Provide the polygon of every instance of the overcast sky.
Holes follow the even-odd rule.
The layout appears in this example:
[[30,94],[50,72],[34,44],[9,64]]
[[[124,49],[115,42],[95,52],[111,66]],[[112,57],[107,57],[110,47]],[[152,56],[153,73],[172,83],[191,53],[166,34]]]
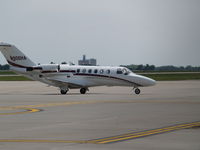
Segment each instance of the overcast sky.
[[[0,0],[0,41],[7,42],[15,45],[20,49],[36,63],[48,63],[52,61],[59,63],[63,61],[71,61],[77,64],[78,59],[81,59],[83,54],[86,54],[88,58],[96,58],[99,65],[141,64],[170,65],[184,66],[189,65],[200,66],[200,0]],[[6,62],[3,56],[0,54],[0,64],[5,64]]]

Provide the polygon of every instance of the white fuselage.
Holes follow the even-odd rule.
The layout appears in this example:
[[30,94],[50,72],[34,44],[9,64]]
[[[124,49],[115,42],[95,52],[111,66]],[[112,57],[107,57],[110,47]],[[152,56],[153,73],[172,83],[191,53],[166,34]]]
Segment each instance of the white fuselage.
[[[134,87],[147,86],[151,86],[155,84],[155,81],[149,78],[139,75],[136,74],[132,72],[128,69],[124,67],[120,67],[100,66],[85,66],[65,65],[50,64],[46,65],[41,65],[33,67],[33,71],[27,71],[25,70],[20,73],[22,73],[28,77],[32,78],[32,79],[40,81],[53,86],[57,86],[60,87],[60,85],[55,84],[54,80],[62,82],[70,83],[74,83],[72,84],[64,85],[62,86],[67,86],[69,88],[79,88],[81,87],[77,85],[82,85],[82,87],[103,86],[127,86]],[[15,68],[11,68],[14,70],[19,72],[20,74],[19,70],[15,70]]]

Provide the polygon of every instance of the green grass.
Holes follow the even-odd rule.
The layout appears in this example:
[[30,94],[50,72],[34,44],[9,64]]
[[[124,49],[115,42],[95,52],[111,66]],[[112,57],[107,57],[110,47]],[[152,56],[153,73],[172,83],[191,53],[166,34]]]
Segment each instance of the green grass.
[[23,76],[0,76],[0,81],[32,81],[32,80],[27,78]]
[[184,73],[180,74],[145,74],[144,76],[150,77],[151,78],[157,81],[170,81],[185,80],[200,80],[200,73]]
[[11,71],[2,71],[1,69],[0,74],[1,75],[16,75],[16,73]]

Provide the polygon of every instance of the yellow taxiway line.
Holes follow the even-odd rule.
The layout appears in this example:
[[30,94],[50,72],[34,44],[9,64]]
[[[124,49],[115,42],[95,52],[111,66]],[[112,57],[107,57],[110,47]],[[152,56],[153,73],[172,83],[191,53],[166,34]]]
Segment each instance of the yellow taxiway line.
[[200,104],[200,102],[198,101],[193,101],[189,102],[185,101],[181,101],[165,100],[89,100],[91,101],[87,100],[89,101],[69,101],[65,102],[51,103],[42,104],[28,105],[10,106],[0,106],[0,111],[7,110],[18,110],[18,109],[22,110],[26,110],[27,111],[14,112],[4,113],[0,113],[0,115],[13,115],[29,113],[38,112],[42,110],[36,108],[40,108],[49,107],[63,106],[67,106],[81,104],[88,104],[105,103],[174,103],[176,104],[185,103]]
[[186,101],[182,101],[166,100],[89,100],[87,101],[71,101],[63,102],[51,103],[41,104],[27,105],[11,106],[0,106],[0,110],[16,109],[27,108],[49,107],[62,106],[67,106],[81,104],[88,104],[105,103],[175,103],[179,104],[181,103],[196,104],[200,104],[200,102],[198,101],[189,101],[191,102]]
[[125,141],[128,140],[132,140],[138,138],[147,137],[145,136],[150,136],[163,133],[170,132],[177,130],[186,129],[196,127],[200,127],[200,121],[197,122],[187,123],[176,125],[155,129],[148,130],[144,131],[128,133],[129,134],[123,134],[116,136],[108,137],[99,139],[87,140],[52,140],[34,139],[0,139],[0,142],[15,142],[32,143],[75,143],[84,144],[88,143],[95,144],[108,144],[112,143]]
[[[40,109],[32,108],[23,108],[25,109],[22,109],[26,111],[15,112],[1,113],[0,114],[1,115],[10,115],[23,114],[29,113],[40,112],[41,110]],[[14,109],[13,108],[13,110],[14,110]]]
[[88,143],[92,143],[92,142],[81,140],[49,140],[35,139],[0,139],[0,142],[9,142],[9,143],[11,142],[16,143],[14,142],[19,143],[77,143],[81,144]]
[[11,106],[2,106],[1,105],[0,110],[4,111],[5,110],[25,110],[27,111],[14,112],[4,113],[0,113],[0,115],[14,115],[21,114],[30,113],[37,112],[41,111],[41,109],[37,109],[37,108],[46,107],[64,106],[74,105],[79,104],[93,104],[98,102],[96,101],[74,101],[72,102],[67,102],[53,103],[41,104],[31,105],[27,105]]
[[200,122],[195,122],[191,123],[188,123],[176,125],[171,126],[157,129],[148,130],[146,131],[136,132],[125,134],[120,135],[116,136],[109,137],[95,140],[91,140],[95,143],[100,144],[106,144],[110,143],[123,141],[133,139],[144,137],[152,135],[160,134],[168,132],[171,132],[176,130],[185,129],[196,127],[200,127]]

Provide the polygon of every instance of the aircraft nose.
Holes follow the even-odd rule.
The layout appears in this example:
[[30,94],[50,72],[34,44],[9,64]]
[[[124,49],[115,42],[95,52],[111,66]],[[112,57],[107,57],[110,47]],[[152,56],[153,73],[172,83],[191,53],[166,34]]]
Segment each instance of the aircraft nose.
[[150,78],[144,76],[138,75],[135,76],[136,81],[139,81],[137,82],[139,85],[146,86],[152,86],[156,84],[156,81]]
[[156,81],[150,78],[146,78],[145,81],[146,79],[146,83],[147,85],[145,86],[152,86],[156,84]]

